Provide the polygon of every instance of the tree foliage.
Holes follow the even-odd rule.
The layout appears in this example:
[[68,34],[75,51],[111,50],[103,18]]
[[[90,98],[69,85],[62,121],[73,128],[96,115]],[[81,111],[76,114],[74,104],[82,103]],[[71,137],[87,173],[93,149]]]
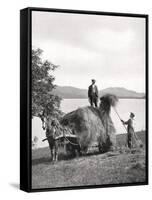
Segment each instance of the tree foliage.
[[60,108],[60,104],[61,98],[60,98],[52,93],[53,90],[56,86],[54,84],[55,77],[53,75],[53,71],[59,66],[55,65],[47,60],[42,61],[42,50],[38,48],[39,49],[32,49],[32,117],[35,116],[41,117],[44,113],[47,115],[52,115],[52,117],[57,118],[58,118],[61,113]]

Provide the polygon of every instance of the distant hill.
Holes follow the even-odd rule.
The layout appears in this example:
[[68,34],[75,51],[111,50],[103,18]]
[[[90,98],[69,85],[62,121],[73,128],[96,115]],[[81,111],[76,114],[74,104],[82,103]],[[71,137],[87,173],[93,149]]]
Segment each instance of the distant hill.
[[109,87],[111,88],[107,88],[101,91],[100,90],[100,95],[106,94],[108,93],[116,95],[120,98],[145,98],[145,94],[143,93],[138,93],[134,91],[126,89],[127,88],[115,87]]
[[76,99],[81,98],[79,99],[83,98],[81,99],[87,98],[87,90],[85,89],[81,89],[69,86],[57,86],[53,93],[65,99],[71,99],[75,98],[73,99],[78,98]]
[[[54,89],[53,93],[65,99],[81,99],[88,98],[88,94],[87,89],[82,89],[74,87],[68,86],[57,86],[56,89]],[[99,95],[101,96],[105,94],[113,94],[119,97],[120,98],[145,98],[145,94],[143,93],[138,93],[134,91],[125,89],[126,88],[116,87],[112,87],[104,89],[100,91],[99,90]]]

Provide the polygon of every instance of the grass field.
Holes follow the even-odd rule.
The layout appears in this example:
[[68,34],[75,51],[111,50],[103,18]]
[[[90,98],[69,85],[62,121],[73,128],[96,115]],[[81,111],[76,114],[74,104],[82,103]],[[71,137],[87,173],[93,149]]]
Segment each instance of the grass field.
[[[126,134],[122,134],[117,137],[117,142],[118,148],[115,152],[111,152],[100,154],[97,151],[93,153],[93,151],[85,156],[82,156],[77,158],[69,159],[64,155],[60,153],[59,161],[55,163],[50,162],[50,152],[48,147],[44,148],[37,149],[32,151],[32,188],[48,188],[63,187],[74,186],[97,185],[113,184],[126,183],[145,182],[145,152],[144,148],[135,148],[130,151],[124,147]],[[145,143],[145,132],[138,133],[138,137]]]

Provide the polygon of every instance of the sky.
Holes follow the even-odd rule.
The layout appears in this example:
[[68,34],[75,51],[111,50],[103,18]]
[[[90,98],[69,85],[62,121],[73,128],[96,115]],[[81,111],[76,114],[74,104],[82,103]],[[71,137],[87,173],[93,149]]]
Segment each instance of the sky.
[[74,14],[60,13],[46,12],[32,11],[32,44],[33,48],[41,48],[43,51],[43,59],[46,59],[60,67],[54,72],[55,78],[55,84],[62,86],[72,86],[85,89],[90,85],[91,79],[95,79],[97,85],[100,90],[110,87],[122,87],[139,92],[145,92],[145,19],[143,18],[128,17],[110,16],[102,15]]

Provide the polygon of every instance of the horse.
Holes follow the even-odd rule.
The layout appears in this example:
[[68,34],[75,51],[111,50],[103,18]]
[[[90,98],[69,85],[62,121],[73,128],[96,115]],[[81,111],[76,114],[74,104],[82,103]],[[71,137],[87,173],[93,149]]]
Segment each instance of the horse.
[[46,139],[42,140],[43,141],[48,140],[49,146],[51,153],[52,162],[53,161],[57,161],[58,159],[58,151],[60,144],[64,145],[65,147],[66,153],[71,157],[80,156],[81,154],[81,147],[80,147],[78,139],[73,130],[72,124],[71,126],[66,125],[66,126],[61,124],[60,121],[52,119],[52,117],[50,116],[41,116],[42,126],[43,130],[46,130]]
[[58,146],[59,141],[57,139],[56,141],[57,134],[58,136],[56,125],[56,121],[51,119],[50,117],[43,117],[42,119],[41,117],[42,123],[42,127],[44,131],[45,129],[46,133],[46,137],[48,141],[51,154],[51,160],[54,161],[58,161],[58,148],[59,144]]

